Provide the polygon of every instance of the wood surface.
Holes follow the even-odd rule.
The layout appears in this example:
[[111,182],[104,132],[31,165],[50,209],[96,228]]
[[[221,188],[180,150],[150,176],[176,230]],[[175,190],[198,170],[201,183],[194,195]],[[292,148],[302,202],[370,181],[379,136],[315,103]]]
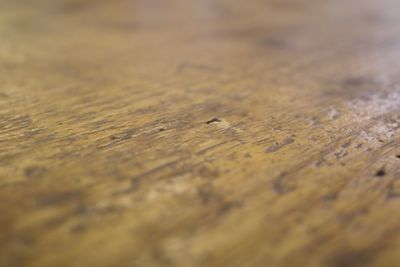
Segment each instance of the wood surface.
[[0,267],[379,267],[400,267],[400,2],[395,0],[58,0],[0,0]]

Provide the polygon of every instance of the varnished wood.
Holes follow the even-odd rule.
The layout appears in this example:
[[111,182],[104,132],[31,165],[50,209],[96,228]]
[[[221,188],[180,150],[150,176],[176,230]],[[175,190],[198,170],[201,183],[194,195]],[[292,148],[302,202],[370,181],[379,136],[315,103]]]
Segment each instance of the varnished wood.
[[320,267],[397,267],[400,263],[400,133],[400,3],[394,0],[342,0],[328,1],[306,0],[59,0],[1,0],[0,8],[0,267],[7,267],[204,267]]

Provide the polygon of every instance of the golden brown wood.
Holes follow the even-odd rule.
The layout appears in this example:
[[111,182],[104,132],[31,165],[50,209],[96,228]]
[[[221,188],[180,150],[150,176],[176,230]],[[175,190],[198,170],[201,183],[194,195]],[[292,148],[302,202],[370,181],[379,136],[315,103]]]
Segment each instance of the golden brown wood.
[[0,267],[7,267],[162,267],[292,267],[376,267],[397,267],[400,263],[400,133],[400,3],[395,0],[236,0],[59,0],[22,1],[2,0],[0,7]]

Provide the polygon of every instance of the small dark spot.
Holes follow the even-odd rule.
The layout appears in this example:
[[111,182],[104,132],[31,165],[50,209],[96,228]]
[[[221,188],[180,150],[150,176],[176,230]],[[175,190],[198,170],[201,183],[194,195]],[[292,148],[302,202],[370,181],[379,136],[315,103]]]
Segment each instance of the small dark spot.
[[397,153],[396,158],[400,159],[400,154],[398,154]]
[[217,213],[219,214],[217,215],[222,215],[232,210],[232,209],[242,207],[243,204],[240,202],[224,202],[219,208]]
[[220,196],[219,195],[215,193],[213,186],[210,184],[208,183],[203,185],[198,188],[197,193],[202,203],[205,205],[211,202],[220,200]]
[[276,49],[285,49],[290,47],[290,45],[286,42],[283,40],[278,39],[269,37],[265,37],[261,42],[261,45],[271,48]]
[[31,246],[35,243],[33,239],[33,238],[26,236],[21,236],[17,238],[17,242],[24,246]]
[[162,132],[166,130],[167,129],[163,128],[159,128],[159,130],[157,131]]
[[386,172],[383,166],[382,168],[380,168],[377,172],[376,170],[375,176],[380,177],[382,177],[386,175]]
[[363,215],[368,214],[370,210],[368,209],[370,208],[365,207],[363,208],[361,208],[358,213],[361,215]]
[[131,183],[131,190],[136,190],[140,187],[141,181],[141,179],[136,177],[137,178],[132,178]]
[[314,117],[311,118],[311,125],[314,126],[318,125],[320,122],[318,118],[314,116]]
[[364,78],[360,77],[352,77],[345,79],[343,82],[344,85],[353,87],[357,87],[363,85],[368,82]]
[[328,265],[330,267],[352,267],[365,266],[368,261],[373,255],[373,251],[367,251],[369,250],[361,251],[355,251],[347,250],[333,255],[329,260]]
[[316,162],[315,160],[314,166],[318,168],[325,165],[332,165],[328,162],[327,161],[327,160],[323,158],[318,159]]
[[335,119],[339,118],[340,114],[340,113],[336,108],[332,107],[331,106],[328,110],[328,115],[327,113],[328,117],[332,120],[336,120]]
[[73,233],[82,233],[86,231],[87,230],[87,226],[85,224],[79,223],[81,224],[78,224],[72,227],[70,231]]
[[45,167],[41,166],[30,166],[26,168],[25,168],[24,172],[26,177],[31,178],[37,178],[41,176],[45,173],[46,173],[47,169]]
[[335,157],[338,159],[340,159],[348,155],[348,152],[345,150],[341,150],[338,152],[334,153]]
[[296,190],[296,187],[288,184],[286,177],[288,174],[285,172],[283,172],[273,181],[272,186],[273,190],[278,194],[280,195],[288,193],[293,191]]
[[218,123],[221,122],[221,119],[217,118],[212,118],[212,119],[206,122],[206,124]]
[[198,192],[198,194],[203,204],[206,204],[212,196],[212,188],[210,184],[205,184],[207,185],[202,186],[197,190]]
[[331,193],[324,196],[322,198],[323,201],[327,201],[328,202],[336,200],[338,196],[338,193],[336,192],[332,193]]
[[72,202],[70,201],[75,201],[81,197],[82,195],[80,192],[76,191],[66,191],[68,192],[64,192],[56,193],[46,194],[40,197],[37,201],[39,205],[43,207],[48,206],[62,205],[68,203]]
[[217,169],[205,166],[201,166],[198,170],[198,173],[200,177],[205,178],[217,178],[219,175],[219,171]]
[[7,98],[10,96],[6,94],[7,93],[1,92],[0,93],[0,98]]
[[399,198],[400,196],[400,192],[397,191],[393,183],[389,185],[388,188],[387,192],[386,199],[390,199]]
[[131,139],[134,133],[135,132],[131,129],[129,129],[125,131],[117,134],[112,135],[109,137],[111,141],[112,140],[126,140]]
[[274,152],[280,149],[279,143],[276,143],[272,145],[266,149],[266,153],[267,152],[269,153]]
[[286,146],[295,142],[296,141],[292,138],[286,138],[280,143],[275,143],[269,147],[264,151],[267,153],[272,153],[277,151]]
[[81,11],[86,10],[86,8],[88,8],[89,4],[84,1],[70,1],[68,2],[62,6],[61,7],[63,12],[68,13],[73,13]]
[[55,228],[65,223],[66,219],[64,216],[60,216],[58,217],[50,218],[50,219],[45,221],[45,224],[46,228]]
[[351,144],[351,142],[348,142],[341,145],[342,148],[346,148],[350,146]]
[[364,18],[367,22],[376,23],[385,23],[387,21],[384,15],[383,17],[382,14],[376,13],[369,13],[364,16]]

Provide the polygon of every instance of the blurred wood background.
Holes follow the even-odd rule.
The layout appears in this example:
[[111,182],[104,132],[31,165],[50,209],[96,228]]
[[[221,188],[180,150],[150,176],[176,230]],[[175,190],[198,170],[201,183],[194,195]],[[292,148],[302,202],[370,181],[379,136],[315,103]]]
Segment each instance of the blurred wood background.
[[7,267],[292,267],[398,267],[400,263],[400,88],[400,2],[393,0],[235,0],[18,0],[0,0],[0,267]]

